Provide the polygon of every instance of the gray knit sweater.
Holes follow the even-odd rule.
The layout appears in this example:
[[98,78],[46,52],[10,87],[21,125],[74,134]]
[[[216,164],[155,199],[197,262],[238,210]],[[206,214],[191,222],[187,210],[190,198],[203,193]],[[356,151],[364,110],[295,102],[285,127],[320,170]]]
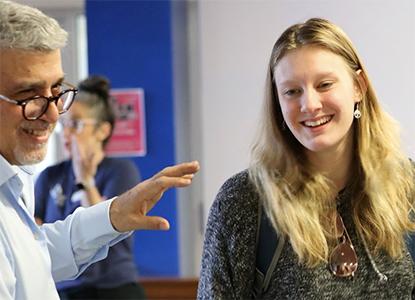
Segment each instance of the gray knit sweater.
[[[206,229],[200,279],[198,290],[198,299],[251,299],[256,263],[256,242],[259,196],[254,187],[248,178],[248,173],[244,171],[230,178],[221,188],[211,208]],[[375,270],[362,243],[355,230],[349,211],[350,199],[341,199],[341,203],[338,208],[355,248],[358,259],[358,268],[353,279],[334,277],[324,263],[312,269],[299,264],[296,256],[289,242],[286,242],[271,279],[269,288],[263,296],[264,299],[401,299],[411,299],[411,295],[415,285],[414,267],[409,252],[400,260],[394,261],[386,255],[380,255],[373,257],[375,265],[379,271],[388,277],[388,282],[380,283],[378,274]]]

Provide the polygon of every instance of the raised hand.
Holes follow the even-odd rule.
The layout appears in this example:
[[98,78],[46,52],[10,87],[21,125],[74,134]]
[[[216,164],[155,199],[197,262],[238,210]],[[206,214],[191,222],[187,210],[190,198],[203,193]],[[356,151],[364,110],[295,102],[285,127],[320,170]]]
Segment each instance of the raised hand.
[[168,230],[170,226],[167,220],[158,216],[147,216],[148,213],[160,199],[166,190],[173,187],[185,187],[190,185],[194,175],[199,169],[199,163],[196,161],[171,166],[164,169],[149,179],[145,180],[117,198],[112,203],[110,209],[110,219],[113,226],[117,231],[122,232],[141,229],[145,229]]
[[93,143],[88,140],[82,140],[75,135],[72,135],[71,140],[71,144],[72,164],[76,181],[84,183],[93,181],[95,175],[97,170],[97,167],[104,157],[104,153],[101,146],[100,148],[97,143]]

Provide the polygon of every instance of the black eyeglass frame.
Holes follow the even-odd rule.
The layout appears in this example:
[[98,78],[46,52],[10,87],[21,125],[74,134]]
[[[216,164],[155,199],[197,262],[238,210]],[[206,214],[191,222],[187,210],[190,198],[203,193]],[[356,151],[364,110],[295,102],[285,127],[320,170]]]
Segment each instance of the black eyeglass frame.
[[[63,110],[58,112],[60,114],[67,112],[73,103],[76,95],[78,91],[75,86],[64,81],[63,84],[70,88],[61,92],[56,96],[47,97],[45,96],[37,96],[31,97],[21,100],[17,100],[11,99],[5,96],[0,94],[0,99],[5,101],[22,107],[22,113],[23,117],[27,120],[32,121],[36,120],[43,116],[47,111],[51,102],[54,102],[57,106],[57,102],[64,94],[72,92],[73,94],[72,99],[69,105],[64,108]],[[48,101],[40,114],[38,116],[30,118],[27,117],[25,111],[26,105],[31,101],[38,100],[36,99],[42,98]]]

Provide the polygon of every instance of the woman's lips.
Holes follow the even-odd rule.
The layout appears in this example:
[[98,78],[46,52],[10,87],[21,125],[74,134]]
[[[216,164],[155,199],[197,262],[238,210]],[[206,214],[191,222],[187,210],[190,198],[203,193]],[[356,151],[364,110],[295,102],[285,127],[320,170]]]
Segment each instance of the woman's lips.
[[334,115],[328,115],[330,116],[325,116],[317,118],[315,118],[311,120],[306,120],[301,122],[304,126],[308,127],[313,128],[326,124],[332,120],[333,116]]

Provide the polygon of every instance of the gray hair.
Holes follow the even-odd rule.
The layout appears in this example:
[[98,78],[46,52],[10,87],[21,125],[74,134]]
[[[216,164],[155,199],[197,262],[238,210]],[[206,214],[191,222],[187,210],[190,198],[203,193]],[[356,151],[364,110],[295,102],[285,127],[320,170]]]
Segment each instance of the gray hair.
[[45,51],[49,51],[63,48],[66,44],[67,40],[67,32],[61,28],[56,20],[46,15],[38,9],[28,6],[5,0],[0,0],[0,48],[11,48],[27,50]]

